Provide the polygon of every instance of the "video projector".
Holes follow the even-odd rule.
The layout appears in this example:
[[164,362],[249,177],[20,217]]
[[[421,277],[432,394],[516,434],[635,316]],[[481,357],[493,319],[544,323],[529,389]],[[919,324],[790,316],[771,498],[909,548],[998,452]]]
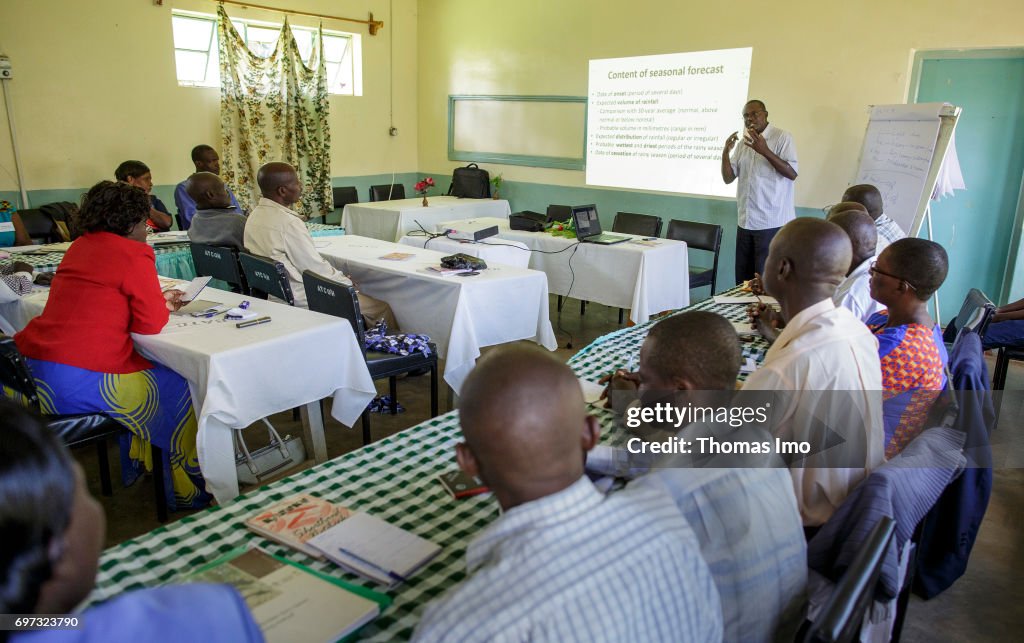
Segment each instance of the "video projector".
[[492,223],[484,222],[479,222],[475,220],[457,221],[451,225],[455,227],[448,227],[445,231],[446,235],[450,239],[476,242],[499,234],[499,230],[498,226]]

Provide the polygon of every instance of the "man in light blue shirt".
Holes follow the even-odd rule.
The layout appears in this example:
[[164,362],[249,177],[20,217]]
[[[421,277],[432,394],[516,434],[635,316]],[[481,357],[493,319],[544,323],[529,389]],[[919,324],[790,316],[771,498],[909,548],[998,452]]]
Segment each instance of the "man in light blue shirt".
[[494,350],[482,359],[462,387],[460,416],[465,442],[457,445],[456,454],[462,471],[479,477],[491,488],[504,513],[470,543],[467,552],[467,579],[428,606],[414,636],[423,641],[719,641],[722,635],[719,597],[692,531],[667,495],[650,490],[629,490],[606,497],[583,474],[584,455],[598,440],[597,418],[587,416],[580,386],[569,367],[534,346],[513,344]]
[[[197,208],[194,200],[188,193],[188,179],[176,185],[174,197],[180,222],[184,230],[188,230]],[[201,144],[192,149],[191,156],[196,172],[208,172],[219,176],[220,166],[218,153],[210,145]],[[240,214],[246,213],[239,205],[233,192],[228,187],[227,191],[232,205]]]

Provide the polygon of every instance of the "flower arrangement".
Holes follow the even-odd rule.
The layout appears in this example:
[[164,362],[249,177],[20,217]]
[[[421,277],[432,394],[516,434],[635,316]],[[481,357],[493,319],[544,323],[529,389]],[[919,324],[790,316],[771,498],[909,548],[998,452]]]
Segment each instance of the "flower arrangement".
[[428,206],[427,193],[429,189],[435,186],[435,183],[432,177],[425,177],[414,185],[414,191],[423,197],[422,206],[426,207]]
[[414,185],[414,189],[418,194],[422,196],[426,196],[429,189],[435,186],[434,179],[430,177],[426,177]]
[[494,189],[493,194],[493,199],[499,199],[499,192],[502,186],[503,182],[503,178],[501,174],[499,174],[489,180]]

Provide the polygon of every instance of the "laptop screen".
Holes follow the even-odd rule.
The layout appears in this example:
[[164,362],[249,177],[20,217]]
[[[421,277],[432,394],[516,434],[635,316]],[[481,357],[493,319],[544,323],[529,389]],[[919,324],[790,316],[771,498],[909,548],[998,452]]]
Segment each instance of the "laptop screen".
[[595,205],[587,205],[585,206],[575,206],[572,210],[577,234],[577,238],[581,239],[592,236],[601,234],[602,232],[600,223]]

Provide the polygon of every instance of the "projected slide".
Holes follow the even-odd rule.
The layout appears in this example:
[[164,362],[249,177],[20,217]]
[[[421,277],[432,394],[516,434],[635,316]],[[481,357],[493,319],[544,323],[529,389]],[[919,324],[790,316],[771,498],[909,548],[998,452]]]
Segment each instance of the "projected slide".
[[587,135],[586,184],[718,196],[735,196],[736,184],[726,185],[721,178],[720,167],[722,150],[727,136],[742,127],[741,111],[747,97],[752,51],[751,47],[721,50],[590,61]]

